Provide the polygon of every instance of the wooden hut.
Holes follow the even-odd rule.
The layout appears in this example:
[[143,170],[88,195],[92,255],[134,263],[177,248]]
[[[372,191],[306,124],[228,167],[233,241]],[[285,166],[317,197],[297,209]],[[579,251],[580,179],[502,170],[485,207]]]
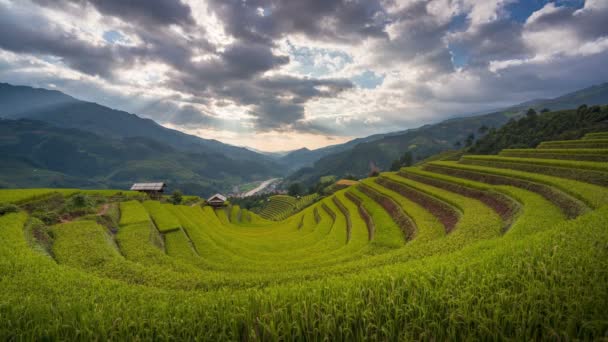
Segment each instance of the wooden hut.
[[207,203],[211,206],[216,207],[220,207],[225,205],[227,198],[224,196],[218,193],[210,197],[207,201]]
[[142,192],[147,194],[152,198],[160,198],[166,187],[166,184],[162,182],[158,182],[160,183],[134,183],[130,190]]

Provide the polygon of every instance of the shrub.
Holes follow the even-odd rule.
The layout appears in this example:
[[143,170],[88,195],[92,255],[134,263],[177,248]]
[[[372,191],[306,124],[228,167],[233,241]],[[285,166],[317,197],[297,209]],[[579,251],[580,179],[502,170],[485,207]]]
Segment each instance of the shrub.
[[71,202],[73,206],[78,207],[82,207],[89,206],[90,204],[89,197],[83,194],[76,194],[71,198]]
[[36,211],[32,213],[32,217],[34,217],[40,220],[46,224],[49,225],[53,225],[58,223],[61,221],[61,217],[57,212],[53,211]]
[[14,213],[19,211],[19,207],[13,204],[0,204],[0,216],[3,215],[11,213]]
[[181,204],[183,199],[183,196],[181,192],[182,191],[176,190],[172,193],[170,200],[170,202],[176,205]]

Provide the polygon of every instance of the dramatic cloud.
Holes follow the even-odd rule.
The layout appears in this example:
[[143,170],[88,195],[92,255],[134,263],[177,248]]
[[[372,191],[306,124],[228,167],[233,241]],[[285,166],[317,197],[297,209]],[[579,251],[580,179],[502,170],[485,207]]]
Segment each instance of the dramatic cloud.
[[169,127],[235,144],[251,144],[260,149],[283,150],[305,146],[316,147],[374,133],[411,128],[449,117],[493,109],[534,98],[552,96],[608,80],[608,71],[604,66],[608,53],[608,4],[605,0],[531,1],[513,0],[160,0],[151,2],[143,0],[0,0],[0,81],[59,89],[75,96],[149,117]]
[[194,22],[190,7],[179,0],[155,0],[153,4],[148,0],[130,0],[126,1],[122,0],[35,0],[33,1],[43,6],[54,7],[65,9],[67,5],[93,5],[99,12],[103,14],[120,18],[126,21],[133,21],[141,24],[150,25],[169,25],[173,24],[180,25],[192,25]]
[[255,0],[251,1],[229,0],[209,0],[209,8],[222,19],[227,31],[238,39],[261,42],[272,44],[274,40],[289,34],[300,33],[315,39],[334,41],[345,41],[352,42],[367,37],[386,37],[384,30],[387,19],[384,10],[379,1],[375,0]]

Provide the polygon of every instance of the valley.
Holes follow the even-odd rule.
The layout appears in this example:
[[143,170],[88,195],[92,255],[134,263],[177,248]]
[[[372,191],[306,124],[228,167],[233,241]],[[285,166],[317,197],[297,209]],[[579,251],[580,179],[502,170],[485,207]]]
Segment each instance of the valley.
[[[592,340],[605,333],[603,302],[608,296],[605,273],[608,237],[608,166],[605,161],[587,161],[588,150],[602,156],[608,149],[608,131],[588,134],[581,140],[545,142],[537,148],[525,150],[527,157],[499,156],[466,156],[458,161],[436,160],[354,182],[324,198],[296,199],[273,197],[274,205],[259,215],[236,205],[212,207],[195,197],[182,204],[167,196],[156,202],[137,192],[39,189],[35,190],[0,190],[0,267],[4,292],[0,333],[4,338],[46,335],[61,339],[102,338],[128,339],[164,335],[176,338],[195,335],[213,339],[287,339],[295,334],[314,340],[328,335],[336,339],[385,339],[397,335],[409,340],[431,335],[435,338],[482,339],[501,336],[523,339],[554,334]],[[568,161],[550,158],[554,146],[560,146]],[[42,215],[52,208],[72,218],[67,220]],[[491,331],[472,328],[466,322],[491,326]],[[529,316],[529,307],[546,313],[541,316]],[[391,325],[394,330],[377,329],[367,325]],[[100,300],[102,311],[86,304]],[[513,322],[519,322],[521,329],[509,330]],[[499,320],[492,312],[503,310]],[[36,330],[26,328],[34,321]],[[28,320],[13,319],[18,314]]]
[[[167,129],[148,119],[76,99],[56,91],[4,84],[0,84],[0,129],[3,137],[0,141],[0,188],[33,187],[127,188],[132,182],[165,181],[172,190],[186,191],[191,194],[206,197],[218,192],[232,192],[236,186],[252,182],[259,182],[278,177],[285,179],[282,191],[295,182],[307,188],[313,186],[321,177],[329,175],[343,177],[349,174],[361,177],[368,175],[371,163],[386,171],[394,160],[408,150],[418,161],[442,151],[458,148],[454,144],[463,142],[472,134],[475,141],[487,134],[478,132],[481,127],[498,129],[512,119],[524,116],[527,109],[524,104],[493,113],[449,120],[411,130],[374,135],[315,150],[304,149],[276,155],[268,155]],[[538,100],[531,103],[538,111],[548,107],[552,109],[575,108],[583,104],[592,105],[608,102],[608,88],[605,84],[588,88],[550,100]]]
[[0,342],[43,341],[377,342],[442,341],[608,341],[608,20],[608,0],[239,0],[0,0]]
[[278,178],[274,178],[272,179],[266,180],[260,183],[257,187],[253,189],[248,191],[241,196],[243,197],[247,197],[255,195],[264,191],[268,191],[272,192],[274,190],[275,186],[270,186],[280,181],[280,179]]

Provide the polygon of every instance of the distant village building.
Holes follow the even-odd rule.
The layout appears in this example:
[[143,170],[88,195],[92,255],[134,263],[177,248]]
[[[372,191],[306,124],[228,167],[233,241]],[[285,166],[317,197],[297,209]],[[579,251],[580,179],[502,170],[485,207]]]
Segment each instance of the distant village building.
[[227,199],[226,197],[218,193],[210,197],[207,201],[207,203],[211,206],[215,207],[219,207],[224,206]]
[[162,182],[158,183],[134,183],[130,190],[142,192],[147,194],[152,198],[158,198],[163,194],[166,187],[166,184]]

